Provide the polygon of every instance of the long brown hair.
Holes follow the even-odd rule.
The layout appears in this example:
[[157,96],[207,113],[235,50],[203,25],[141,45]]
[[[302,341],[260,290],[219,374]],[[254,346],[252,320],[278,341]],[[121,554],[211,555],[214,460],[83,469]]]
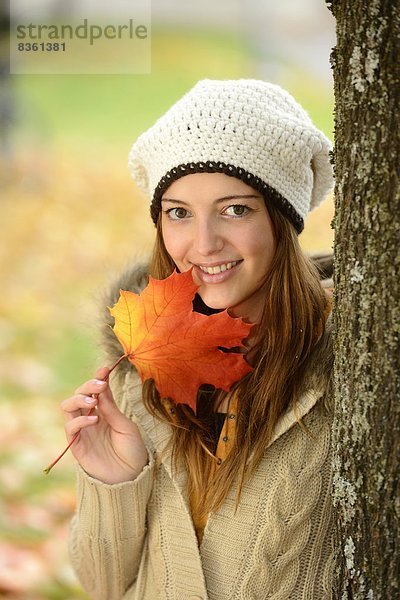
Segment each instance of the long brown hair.
[[[323,327],[327,300],[325,293],[321,286],[318,271],[312,262],[301,250],[295,229],[276,207],[268,204],[268,210],[272,221],[276,244],[276,251],[265,284],[265,297],[261,320],[257,328],[253,348],[255,369],[234,387],[238,397],[236,435],[233,448],[219,468],[215,468],[216,457],[212,455],[215,445],[212,432],[212,414],[215,410],[215,400],[222,400],[226,395],[225,391],[201,389],[198,396],[197,415],[186,405],[178,405],[170,412],[162,401],[152,381],[145,382],[143,398],[147,409],[156,417],[170,423],[172,431],[171,439],[173,463],[176,469],[181,464],[188,472],[188,492],[194,510],[203,517],[216,510],[222,503],[234,481],[238,477],[236,500],[238,505],[243,484],[251,476],[261,459],[279,418],[288,407],[294,407],[302,389],[306,365]],[[160,217],[157,227],[157,236],[150,271],[153,276],[159,279],[165,278],[173,272],[175,266],[163,244]]]

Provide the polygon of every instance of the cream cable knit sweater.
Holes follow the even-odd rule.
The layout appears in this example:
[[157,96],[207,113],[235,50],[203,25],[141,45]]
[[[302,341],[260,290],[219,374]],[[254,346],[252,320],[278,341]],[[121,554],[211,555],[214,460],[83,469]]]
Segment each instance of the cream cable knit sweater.
[[[234,491],[230,493],[222,508],[209,518],[199,550],[184,488],[185,477],[183,472],[173,481],[170,461],[166,460],[156,473],[153,458],[135,481],[117,485],[107,485],[88,477],[81,469],[78,476],[78,512],[72,524],[70,549],[72,561],[83,586],[94,600],[116,600],[122,598],[141,600],[172,599],[248,600],[275,599],[317,600],[331,598],[332,534],[330,435],[330,420],[317,392],[311,390],[302,400],[299,409],[309,433],[302,431],[292,411],[282,418],[275,434],[275,439],[268,449],[253,478],[244,488],[239,511],[234,515]],[[136,411],[151,455],[162,447],[168,436],[167,427],[160,427],[141,407],[141,385],[134,375],[126,377],[125,408],[129,415]]]
[[[159,468],[155,468],[154,457],[164,448],[169,436],[169,426],[159,422],[147,413],[141,400],[141,384],[132,368],[127,372],[123,389],[114,391],[122,393],[121,409],[139,424],[151,459],[135,481],[110,486],[93,479],[78,468],[78,511],[71,525],[70,552],[72,562],[83,586],[94,600],[115,600],[123,598],[133,600],[279,600],[315,600],[330,599],[333,564],[333,518],[331,492],[330,412],[325,408],[327,379],[323,372],[330,360],[330,335],[326,332],[321,340],[310,373],[310,386],[299,402],[296,413],[289,411],[281,417],[272,440],[252,479],[244,486],[238,511],[234,515],[235,489],[231,491],[220,509],[209,517],[199,549],[185,489],[185,473],[181,472],[172,478],[170,454],[166,456]],[[298,424],[296,418],[301,416],[307,431]]]

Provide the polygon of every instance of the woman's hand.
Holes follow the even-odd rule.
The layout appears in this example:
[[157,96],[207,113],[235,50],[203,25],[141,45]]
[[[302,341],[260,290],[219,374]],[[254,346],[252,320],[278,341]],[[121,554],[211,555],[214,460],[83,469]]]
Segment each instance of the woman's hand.
[[[78,431],[79,435],[71,447],[71,451],[84,470],[91,476],[107,484],[113,484],[133,480],[138,476],[148,461],[148,454],[137,425],[120,412],[114,399],[107,381],[100,381],[108,375],[110,369],[103,367],[96,372],[96,379],[89,380],[77,388],[74,395],[62,402],[61,407],[66,420],[65,427],[66,435],[69,443]],[[89,417],[88,413],[91,408],[95,408]],[[93,398],[92,394],[98,394],[98,398]]]

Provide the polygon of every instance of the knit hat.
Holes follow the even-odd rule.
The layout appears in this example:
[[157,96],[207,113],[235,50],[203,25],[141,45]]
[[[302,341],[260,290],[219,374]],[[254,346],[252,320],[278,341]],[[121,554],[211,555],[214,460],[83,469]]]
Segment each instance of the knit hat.
[[315,127],[305,110],[285,91],[277,85],[252,79],[229,80],[206,80],[200,81],[165,113],[151,128],[141,135],[133,145],[129,155],[129,167],[136,184],[151,200],[151,215],[156,224],[160,210],[162,195],[173,181],[188,174],[199,172],[221,172],[240,179],[264,195],[268,204],[269,200],[277,206],[294,225],[298,233],[303,231],[306,214],[321,203],[333,188],[333,170],[329,156],[332,145],[322,132]]

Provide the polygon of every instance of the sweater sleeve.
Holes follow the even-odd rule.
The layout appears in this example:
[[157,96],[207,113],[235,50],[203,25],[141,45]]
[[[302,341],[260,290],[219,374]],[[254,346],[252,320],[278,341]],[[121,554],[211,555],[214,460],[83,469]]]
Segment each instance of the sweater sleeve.
[[78,509],[71,523],[69,542],[69,551],[73,567],[83,587],[91,598],[98,600],[119,600],[134,582],[137,576],[146,533],[146,519],[147,505],[152,489],[154,470],[154,461],[150,452],[150,462],[134,481],[111,485],[99,481],[91,477],[78,465],[77,496]]

